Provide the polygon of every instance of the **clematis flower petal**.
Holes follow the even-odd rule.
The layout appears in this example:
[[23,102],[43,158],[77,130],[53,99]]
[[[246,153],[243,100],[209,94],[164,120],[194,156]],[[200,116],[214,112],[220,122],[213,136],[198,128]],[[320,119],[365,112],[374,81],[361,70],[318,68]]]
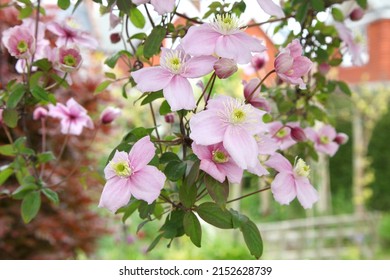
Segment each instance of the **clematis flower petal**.
[[147,68],[143,68],[137,71],[136,71],[131,74],[137,84],[137,88],[142,92],[147,92],[151,91],[151,92],[160,90],[166,87],[174,76],[171,72],[161,67],[151,67]]
[[140,170],[146,166],[152,159],[155,155],[155,151],[156,149],[152,142],[151,143],[150,138],[149,136],[145,136],[136,142],[132,148],[128,156],[128,159],[132,168],[133,168],[133,172],[136,172]]
[[221,34],[214,30],[212,27],[207,24],[202,24],[204,25],[190,27],[185,37],[181,40],[181,44],[186,52],[194,56],[210,55],[214,55],[215,45],[216,42],[221,35]]
[[191,131],[190,138],[194,140],[197,144],[202,145],[210,145],[218,143],[223,141],[224,133],[227,125],[222,122],[215,116],[215,112],[207,110],[193,116],[190,120],[190,125]]
[[163,94],[171,108],[172,111],[177,111],[183,109],[187,110],[191,110],[195,108],[196,104],[191,85],[187,79],[179,75],[175,75],[170,81],[167,86],[163,90]]
[[274,169],[278,172],[283,173],[288,173],[292,174],[293,167],[292,166],[290,162],[284,157],[280,154],[278,153],[274,153],[264,164]]
[[283,205],[287,205],[296,197],[297,193],[295,185],[295,182],[293,174],[285,173],[281,173],[277,174],[274,180],[271,184],[271,190],[276,201]]
[[113,177],[106,181],[99,203],[99,207],[103,207],[108,209],[114,213],[121,207],[125,206],[129,201],[131,197],[131,191],[128,185],[128,180],[124,178],[118,177]]
[[214,63],[218,60],[216,57],[212,56],[197,56],[199,57],[194,57],[188,60],[186,64],[186,68],[184,73],[182,75],[183,77],[190,78],[198,78],[208,74],[213,70]]
[[132,194],[135,198],[140,199],[145,201],[149,204],[153,203],[158,197],[163,187],[166,178],[164,174],[155,167],[150,165],[142,167],[142,169],[134,173],[130,178],[129,188]]
[[300,203],[305,209],[312,208],[312,205],[316,202],[317,202],[319,198],[317,190],[314,188],[306,177],[298,177],[300,178],[296,178],[296,185],[297,197]]
[[277,16],[275,17],[281,18],[285,17],[285,15],[281,7],[277,5],[271,0],[257,0],[258,4],[259,4],[263,11],[272,16]]

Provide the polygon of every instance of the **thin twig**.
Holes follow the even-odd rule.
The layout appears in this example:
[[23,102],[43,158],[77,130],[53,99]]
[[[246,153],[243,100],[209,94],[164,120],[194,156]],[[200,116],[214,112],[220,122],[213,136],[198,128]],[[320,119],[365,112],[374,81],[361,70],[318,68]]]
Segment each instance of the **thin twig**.
[[266,187],[266,188],[261,189],[250,193],[234,199],[228,201],[225,203],[230,203],[235,201],[240,200],[242,199],[253,195],[259,193],[270,189],[270,187]]
[[248,103],[249,101],[257,90],[258,90],[267,78],[272,74],[276,72],[276,70],[274,69],[272,70],[268,73],[266,75],[252,91],[247,98],[246,97],[245,103]]

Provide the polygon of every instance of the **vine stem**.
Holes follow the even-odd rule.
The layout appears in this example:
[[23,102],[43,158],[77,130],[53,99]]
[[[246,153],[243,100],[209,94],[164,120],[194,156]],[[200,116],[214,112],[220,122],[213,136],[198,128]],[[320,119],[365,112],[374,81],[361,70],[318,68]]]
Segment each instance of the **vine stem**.
[[258,90],[267,78],[272,74],[276,72],[276,70],[274,69],[272,70],[266,74],[266,75],[252,91],[247,98],[246,97],[245,103],[248,103],[249,101],[257,90]]
[[[41,153],[44,153],[46,149],[46,123],[45,118],[41,118],[42,134],[42,148]],[[42,176],[43,172],[45,168],[45,163],[42,163],[40,173],[40,179]]]
[[158,130],[156,117],[154,111],[152,104],[152,102],[149,103],[149,104],[152,116],[153,122],[155,127],[156,135],[158,139],[158,144],[160,149],[161,155],[163,152],[161,142],[161,140]]
[[200,102],[204,96],[207,90],[210,85],[211,81],[213,80],[216,75],[216,73],[214,72],[208,81],[203,91],[196,104],[196,108],[194,109],[193,113],[196,113],[196,111]]
[[176,15],[185,19],[191,22],[198,24],[203,24],[204,22],[197,20],[193,18],[191,18],[181,13],[177,12],[175,12],[175,16]]
[[230,203],[235,201],[240,200],[242,199],[253,195],[259,193],[270,189],[270,187],[266,187],[266,188],[261,189],[250,193],[234,199],[228,201],[225,203]]
[[254,27],[264,25],[264,24],[276,22],[286,20],[290,18],[295,17],[295,15],[289,15],[291,16],[287,16],[283,18],[273,19],[257,23],[250,24],[242,27],[242,29]]

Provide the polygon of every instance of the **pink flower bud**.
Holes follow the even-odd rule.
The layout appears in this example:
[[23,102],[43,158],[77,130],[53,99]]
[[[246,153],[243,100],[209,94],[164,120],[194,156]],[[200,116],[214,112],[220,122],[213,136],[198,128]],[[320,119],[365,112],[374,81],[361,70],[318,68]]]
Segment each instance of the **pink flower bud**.
[[174,115],[173,113],[169,113],[164,116],[166,122],[171,124],[174,123]]
[[0,126],[3,122],[3,115],[2,117],[3,113],[3,109],[0,109]]
[[112,33],[110,36],[110,40],[112,44],[113,42],[113,44],[118,43],[121,39],[120,34],[118,33]]
[[229,77],[235,73],[238,69],[236,62],[233,59],[221,58],[214,64],[214,69],[217,76],[221,79],[225,79]]
[[349,139],[348,135],[347,135],[344,133],[338,133],[336,136],[335,140],[334,138],[334,142],[335,142],[340,145],[345,144],[348,140]]
[[33,119],[36,120],[40,120],[46,117],[48,113],[48,110],[43,107],[38,107],[34,110],[33,115]]
[[121,113],[121,109],[112,107],[108,107],[104,109],[100,116],[100,120],[102,124],[109,124],[115,120]]
[[291,128],[290,136],[291,134],[292,139],[298,142],[302,142],[307,140],[307,139],[306,135],[304,131],[301,127],[297,126],[293,127],[289,127]]
[[79,68],[81,64],[82,60],[79,50],[75,47],[76,48],[68,48],[64,46],[58,49],[57,55],[56,68],[60,70],[61,71],[69,73],[73,72]]
[[252,57],[251,64],[252,68],[253,67],[255,71],[258,71],[262,69],[268,61],[269,59],[268,54],[265,52],[257,54],[256,54]]
[[359,7],[356,8],[351,12],[349,16],[352,21],[359,21],[364,15],[365,14],[363,9]]
[[323,75],[325,75],[329,72],[331,67],[330,66],[329,64],[324,62],[325,63],[321,63],[318,67],[319,72]]

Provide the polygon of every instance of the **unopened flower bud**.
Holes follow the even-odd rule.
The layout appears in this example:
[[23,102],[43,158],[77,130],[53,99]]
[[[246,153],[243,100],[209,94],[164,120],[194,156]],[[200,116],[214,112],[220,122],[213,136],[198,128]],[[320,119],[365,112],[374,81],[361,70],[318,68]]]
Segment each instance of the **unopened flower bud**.
[[113,42],[113,44],[118,43],[121,39],[120,34],[118,33],[112,33],[110,36],[110,40],[112,44]]
[[253,56],[251,62],[252,67],[256,70],[254,71],[258,71],[262,69],[268,61],[269,60],[268,55],[266,52],[262,52],[264,53],[260,53]]
[[34,110],[33,115],[33,119],[36,120],[40,120],[46,117],[48,113],[48,110],[43,107],[38,107]]
[[346,143],[347,142],[349,138],[348,135],[347,135],[344,133],[339,133],[335,136],[337,137],[333,140],[338,144],[341,145]]
[[330,66],[328,63],[321,63],[318,67],[319,72],[323,75],[325,75],[329,72],[331,67]]
[[169,113],[164,116],[166,122],[171,124],[174,123],[174,115],[173,113]]
[[352,21],[359,21],[364,15],[364,10],[362,8],[358,7],[356,8],[351,12],[349,16]]
[[306,135],[304,131],[301,127],[297,126],[295,127],[291,127],[290,126],[291,130],[290,134],[293,139],[294,140],[298,142],[302,142],[307,140],[307,139]]
[[214,64],[214,69],[217,76],[221,79],[225,79],[229,77],[235,73],[238,69],[236,62],[233,59],[221,58]]
[[108,108],[104,109],[100,116],[100,120],[102,124],[109,124],[115,120],[121,113],[121,109],[112,107],[106,107]]

